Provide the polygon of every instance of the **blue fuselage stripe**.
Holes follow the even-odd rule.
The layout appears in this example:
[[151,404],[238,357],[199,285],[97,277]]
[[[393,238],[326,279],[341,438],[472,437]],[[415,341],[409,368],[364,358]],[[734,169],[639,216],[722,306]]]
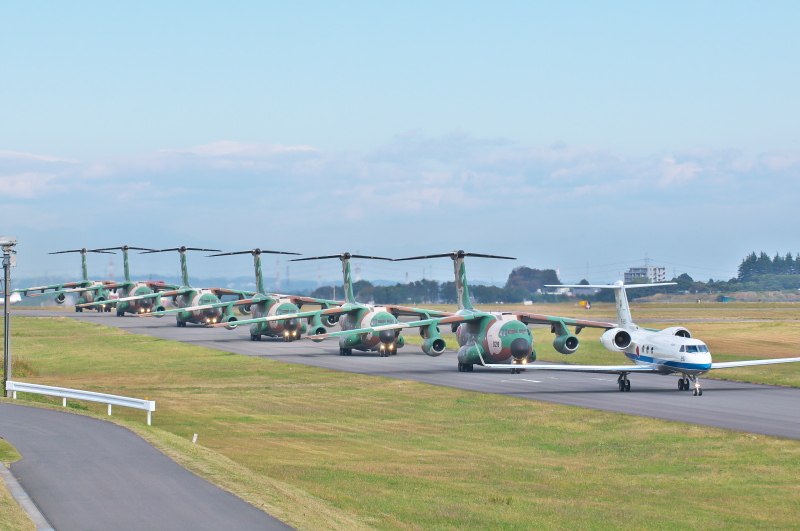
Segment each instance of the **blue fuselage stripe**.
[[711,368],[711,364],[700,364],[681,362],[655,358],[643,355],[638,355],[631,353],[625,353],[629,359],[635,362],[644,363],[667,367],[673,369],[680,370],[703,371],[707,371]]

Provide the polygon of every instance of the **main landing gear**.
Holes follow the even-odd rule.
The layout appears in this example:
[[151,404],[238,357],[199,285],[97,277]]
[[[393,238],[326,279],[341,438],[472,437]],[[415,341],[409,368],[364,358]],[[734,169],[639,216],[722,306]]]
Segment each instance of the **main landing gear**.
[[467,363],[463,363],[459,362],[458,364],[458,368],[459,372],[473,372],[473,364]]
[[627,376],[627,373],[621,373],[618,378],[618,386],[620,392],[629,392],[631,389],[631,385],[630,381]]
[[[696,376],[692,375],[683,375],[681,379],[678,382],[678,390],[693,390],[693,396],[702,396],[702,391],[699,380]],[[692,380],[694,382],[694,386],[691,385]]]
[[261,341],[262,336],[260,334],[256,335],[251,334],[250,336],[250,340],[253,341]]
[[342,356],[350,356],[352,353],[352,349],[345,348],[341,348],[341,346],[339,350],[339,355]]
[[180,321],[176,321],[176,326],[179,327],[186,327],[186,322]]

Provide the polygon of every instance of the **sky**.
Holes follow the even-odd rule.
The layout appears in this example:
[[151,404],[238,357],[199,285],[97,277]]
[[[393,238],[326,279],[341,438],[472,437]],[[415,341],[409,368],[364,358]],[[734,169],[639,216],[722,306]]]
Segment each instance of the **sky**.
[[[644,261],[703,280],[733,277],[740,260],[751,251],[800,252],[794,222],[800,189],[800,38],[796,28],[800,7],[796,2],[301,2],[30,2],[5,5],[0,23],[0,234],[19,237],[17,277],[79,274],[78,257],[46,253],[65,249],[129,245],[158,248],[185,245],[234,251],[256,247],[318,255],[347,251],[392,257],[439,253],[455,249],[517,257],[516,262],[473,259],[468,264],[472,279],[502,281],[513,267],[560,268],[563,282],[611,282]],[[399,264],[363,261],[362,278],[450,280],[451,263],[443,259]],[[199,252],[189,269],[198,276],[251,274],[247,259],[204,259]],[[176,274],[176,256],[135,257],[133,273]],[[339,278],[338,262],[291,264],[292,278]],[[92,277],[106,275],[107,258],[90,259]]]

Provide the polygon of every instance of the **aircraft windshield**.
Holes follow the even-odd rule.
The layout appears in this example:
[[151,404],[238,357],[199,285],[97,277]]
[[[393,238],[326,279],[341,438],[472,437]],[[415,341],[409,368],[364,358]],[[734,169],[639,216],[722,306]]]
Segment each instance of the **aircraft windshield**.
[[708,348],[704,345],[687,345],[686,348],[686,352],[692,353],[696,353],[709,352]]

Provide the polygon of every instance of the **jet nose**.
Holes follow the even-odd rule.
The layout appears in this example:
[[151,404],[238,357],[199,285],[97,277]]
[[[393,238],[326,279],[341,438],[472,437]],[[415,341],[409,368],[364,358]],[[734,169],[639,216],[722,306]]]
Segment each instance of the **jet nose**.
[[514,358],[519,360],[527,358],[531,351],[530,348],[530,343],[524,338],[517,338],[512,341],[510,347],[511,353]]
[[297,318],[292,318],[284,321],[284,327],[288,330],[293,331],[297,329],[300,323],[299,319]]
[[394,343],[395,339],[395,335],[394,330],[384,330],[379,333],[379,338],[381,343],[385,344],[389,344]]

